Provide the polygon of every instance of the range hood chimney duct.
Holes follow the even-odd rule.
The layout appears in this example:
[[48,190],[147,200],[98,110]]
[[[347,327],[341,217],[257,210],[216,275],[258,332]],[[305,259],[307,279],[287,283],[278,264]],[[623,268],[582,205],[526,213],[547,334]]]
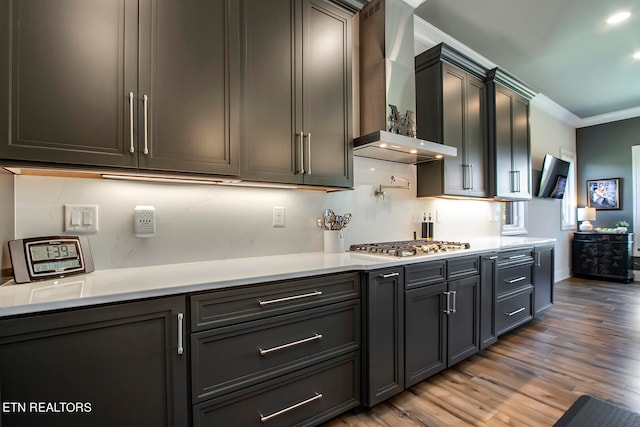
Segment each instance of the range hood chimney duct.
[[354,155],[359,156],[412,164],[441,159],[445,157],[454,157],[458,154],[456,148],[434,142],[416,139],[410,125],[396,133],[398,127],[388,121],[394,107],[399,115],[404,115],[411,121],[416,106],[414,44],[414,8],[401,0],[373,0],[360,11],[360,132],[362,136],[354,140]]

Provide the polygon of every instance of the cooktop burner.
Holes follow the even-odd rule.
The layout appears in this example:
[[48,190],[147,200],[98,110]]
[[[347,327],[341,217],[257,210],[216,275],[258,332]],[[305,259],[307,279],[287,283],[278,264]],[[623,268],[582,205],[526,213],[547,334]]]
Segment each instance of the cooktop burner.
[[410,240],[408,241],[387,242],[379,243],[355,244],[350,246],[350,251],[356,252],[367,253],[377,255],[383,255],[399,257],[404,257],[420,255],[424,255],[461,250],[470,248],[470,243],[443,241],[417,240]]

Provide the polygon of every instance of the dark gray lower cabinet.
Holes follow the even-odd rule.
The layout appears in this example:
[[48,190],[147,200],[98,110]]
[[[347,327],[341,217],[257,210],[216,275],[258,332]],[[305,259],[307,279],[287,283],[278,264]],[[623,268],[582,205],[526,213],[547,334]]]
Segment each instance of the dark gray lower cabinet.
[[116,426],[181,427],[188,426],[187,353],[179,354],[180,317],[185,311],[184,297],[173,297],[147,301],[13,318],[0,321],[0,393],[4,406],[10,401],[13,409],[0,413],[2,427],[55,426],[76,426],[109,427]]
[[192,414],[194,426],[257,426],[267,422],[271,426],[316,425],[360,404],[361,321],[360,276],[354,272],[238,287],[190,296],[191,308],[191,334]]
[[479,297],[480,293],[479,256],[465,257],[406,265],[403,270],[395,269],[383,270],[369,273],[366,304],[368,312],[365,318],[367,323],[366,362],[364,368],[365,383],[368,388],[368,405],[372,406],[399,392],[468,357],[479,350]]
[[495,325],[495,307],[496,295],[495,290],[497,253],[489,253],[481,256],[481,272],[480,295],[480,349],[484,349],[497,341]]
[[365,286],[363,290],[364,300],[365,319],[363,376],[364,386],[364,403],[368,406],[372,406],[383,401],[404,390],[404,333],[405,329],[404,308],[404,276],[402,267],[390,269],[380,270],[367,273],[365,277]]
[[499,252],[496,262],[497,269],[496,282],[496,296],[495,319],[496,335],[501,335],[527,322],[533,318],[534,301],[533,270],[534,258],[532,246]]
[[533,269],[534,299],[534,316],[541,314],[552,307],[554,300],[554,245],[536,246],[534,249],[534,255],[535,261]]

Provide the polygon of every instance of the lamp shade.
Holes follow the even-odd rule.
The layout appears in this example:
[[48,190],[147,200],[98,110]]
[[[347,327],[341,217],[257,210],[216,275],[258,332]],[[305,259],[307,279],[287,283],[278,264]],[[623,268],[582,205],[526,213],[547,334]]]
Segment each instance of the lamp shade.
[[583,207],[585,208],[579,208],[577,209],[577,213],[578,221],[592,221],[596,220],[596,210],[597,209],[593,208]]

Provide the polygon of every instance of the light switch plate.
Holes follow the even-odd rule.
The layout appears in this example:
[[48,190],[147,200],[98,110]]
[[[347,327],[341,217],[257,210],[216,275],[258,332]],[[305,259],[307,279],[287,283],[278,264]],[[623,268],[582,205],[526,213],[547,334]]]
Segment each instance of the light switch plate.
[[98,205],[64,205],[64,232],[85,233],[97,233],[98,229]]
[[273,227],[284,227],[285,225],[285,208],[283,207],[273,207]]
[[156,222],[155,207],[151,206],[136,206],[134,216],[134,225],[135,233],[136,237],[150,237],[155,236],[156,230]]

